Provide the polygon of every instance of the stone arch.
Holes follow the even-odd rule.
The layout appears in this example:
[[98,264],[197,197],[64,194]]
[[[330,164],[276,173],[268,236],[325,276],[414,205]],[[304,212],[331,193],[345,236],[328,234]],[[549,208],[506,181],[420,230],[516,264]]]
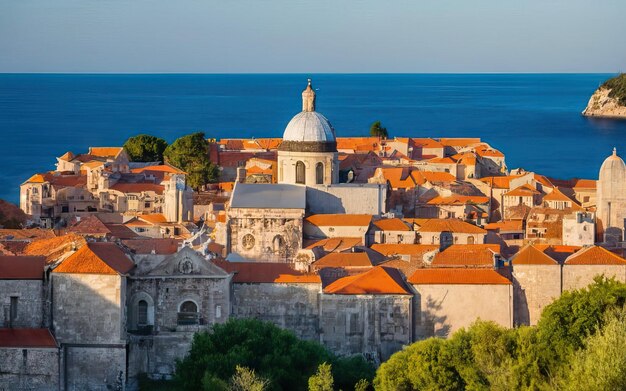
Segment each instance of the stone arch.
[[318,162],[315,167],[316,179],[316,184],[323,184],[324,182],[324,165],[322,162]]
[[298,184],[305,184],[306,182],[305,178],[306,172],[305,164],[301,161],[297,161],[295,167],[295,182]]
[[285,245],[285,241],[284,238],[280,235],[276,235],[272,240],[272,248],[273,252],[278,254],[284,252]]
[[129,329],[136,330],[146,327],[154,326],[155,322],[155,308],[153,298],[147,293],[142,291],[136,293],[132,298],[129,310]]
[[178,314],[177,321],[178,325],[191,325],[200,323],[200,307],[198,303],[195,299],[185,298],[179,302],[178,307]]

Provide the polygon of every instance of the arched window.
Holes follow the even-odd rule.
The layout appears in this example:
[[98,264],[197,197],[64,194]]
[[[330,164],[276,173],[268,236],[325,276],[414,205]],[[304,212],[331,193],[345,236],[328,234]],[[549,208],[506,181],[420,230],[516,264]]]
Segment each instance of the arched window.
[[301,184],[305,184],[305,166],[303,162],[299,160],[296,164],[296,183]]
[[197,304],[190,300],[187,300],[181,304],[179,309],[178,316],[178,325],[191,325],[199,323],[199,317]]
[[324,180],[324,167],[323,163],[319,162],[316,165],[316,184],[323,184]]
[[137,305],[137,325],[140,326],[144,326],[148,325],[148,304],[146,300],[140,300]]
[[469,236],[467,239],[467,244],[474,244],[475,240],[474,242],[474,238],[473,236]]
[[279,235],[276,235],[273,239],[273,251],[276,253],[278,253],[282,251],[285,243],[283,238]]

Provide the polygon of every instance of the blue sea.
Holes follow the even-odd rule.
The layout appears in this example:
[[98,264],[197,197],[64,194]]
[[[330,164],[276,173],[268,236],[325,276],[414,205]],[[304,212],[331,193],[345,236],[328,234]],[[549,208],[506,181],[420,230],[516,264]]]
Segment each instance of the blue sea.
[[504,152],[509,168],[521,167],[550,176],[566,179],[573,177],[596,178],[601,163],[614,147],[626,152],[626,121],[589,119],[580,115],[593,91],[606,79],[614,75],[602,74],[271,74],[231,75],[197,74],[136,75],[44,74],[0,74],[0,198],[18,203],[19,185],[33,173],[54,169],[55,158],[69,150],[78,153],[86,151],[89,146],[120,146],[129,136],[146,133],[162,137],[171,142],[181,135],[203,130],[208,137],[223,138],[280,137],[290,118],[301,110],[301,92],[310,76],[317,91],[317,109],[331,121],[338,136],[365,136],[372,122],[380,120],[392,136],[437,137],[479,137]]

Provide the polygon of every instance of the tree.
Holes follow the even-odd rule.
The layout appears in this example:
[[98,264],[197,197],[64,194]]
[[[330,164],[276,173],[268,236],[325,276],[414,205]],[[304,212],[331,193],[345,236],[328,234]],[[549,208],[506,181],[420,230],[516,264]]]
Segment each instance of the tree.
[[218,167],[210,162],[209,155],[209,144],[202,132],[199,132],[178,138],[177,140],[166,148],[163,155],[166,162],[186,172],[187,174],[187,182],[192,188],[197,189],[206,184],[217,181],[219,172]]
[[268,390],[306,390],[309,377],[315,373],[319,365],[325,362],[332,365],[335,378],[345,379],[346,384],[337,382],[338,387],[351,388],[360,379],[370,380],[374,370],[362,359],[339,359],[317,342],[300,340],[291,332],[280,328],[271,323],[252,319],[231,319],[226,323],[213,325],[211,331],[196,333],[189,352],[185,358],[176,363],[175,383],[178,389],[195,391],[202,388],[203,378],[213,381],[215,377],[227,383],[236,372],[237,366],[249,368],[261,377],[269,381]]
[[267,387],[269,385],[269,381],[257,375],[254,370],[244,367],[237,365],[235,369],[235,373],[232,377],[230,383],[231,387],[231,391],[264,391]]
[[308,391],[333,391],[334,382],[333,376],[331,370],[331,365],[325,362],[318,366],[317,372],[308,379]]
[[382,126],[380,121],[376,121],[371,125],[370,130],[370,135],[373,137],[380,137],[385,139],[388,138],[388,132],[386,128]]
[[158,137],[142,134],[130,138],[124,143],[124,147],[131,161],[138,162],[163,162],[163,154],[168,145],[166,141]]

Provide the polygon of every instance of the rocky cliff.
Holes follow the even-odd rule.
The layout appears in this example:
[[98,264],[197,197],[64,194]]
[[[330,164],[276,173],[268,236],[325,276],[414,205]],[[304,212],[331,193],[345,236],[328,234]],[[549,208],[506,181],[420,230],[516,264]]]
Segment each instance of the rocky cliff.
[[626,74],[622,74],[609,80],[597,89],[590,99],[587,106],[582,114],[586,116],[603,117],[622,118],[626,119],[626,101],[624,93],[624,89],[626,84]]

